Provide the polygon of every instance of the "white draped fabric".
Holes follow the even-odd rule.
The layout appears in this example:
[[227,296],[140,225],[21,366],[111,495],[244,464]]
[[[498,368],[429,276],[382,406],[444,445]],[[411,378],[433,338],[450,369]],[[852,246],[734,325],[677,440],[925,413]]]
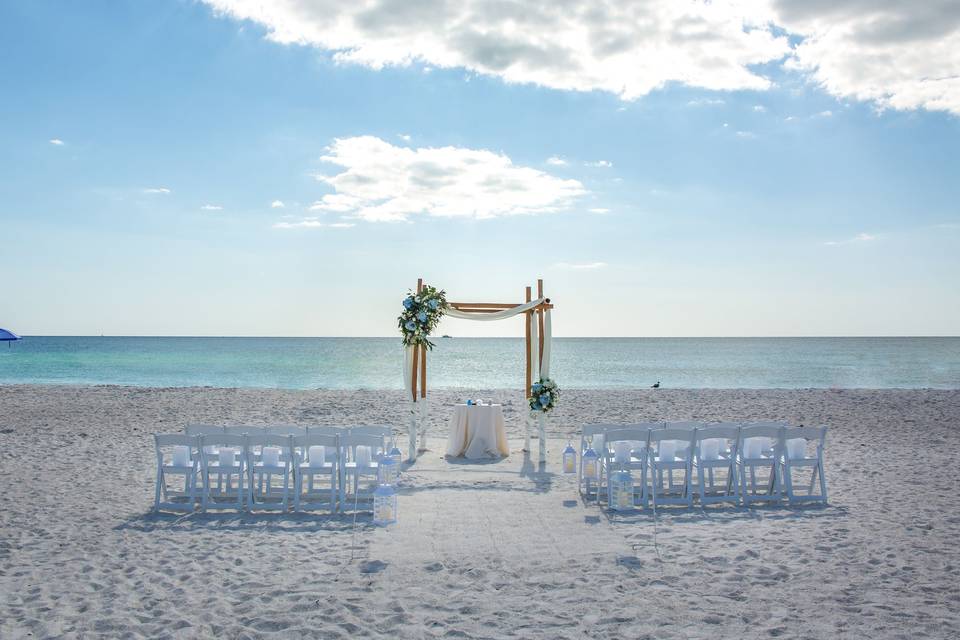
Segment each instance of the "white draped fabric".
[[[530,314],[528,318],[531,336],[530,356],[532,365],[534,381],[549,377],[552,333],[550,310],[546,308],[543,312],[544,325],[543,330],[543,354],[539,351],[539,325],[536,314]],[[411,395],[409,407],[409,460],[416,459],[418,424],[422,427],[420,431],[420,447],[426,449],[426,421],[428,413],[426,398]],[[502,320],[522,314],[534,309],[545,302],[546,298],[539,298],[530,302],[497,312],[479,312],[463,311],[450,307],[445,311],[445,315],[454,318],[470,320],[487,321]],[[404,388],[411,394],[413,375],[414,350],[419,347],[407,346],[404,352]],[[539,457],[541,462],[545,462],[545,447],[544,418],[542,412],[537,418],[539,441]],[[530,424],[528,419],[526,425],[526,450],[530,451]]]

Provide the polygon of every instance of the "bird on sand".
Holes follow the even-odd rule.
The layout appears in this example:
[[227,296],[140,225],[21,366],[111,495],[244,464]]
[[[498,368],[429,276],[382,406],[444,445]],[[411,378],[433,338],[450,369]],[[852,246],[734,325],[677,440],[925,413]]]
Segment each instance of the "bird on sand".
[[660,388],[660,381],[658,380],[655,384],[651,385],[651,388],[658,389],[656,388]]

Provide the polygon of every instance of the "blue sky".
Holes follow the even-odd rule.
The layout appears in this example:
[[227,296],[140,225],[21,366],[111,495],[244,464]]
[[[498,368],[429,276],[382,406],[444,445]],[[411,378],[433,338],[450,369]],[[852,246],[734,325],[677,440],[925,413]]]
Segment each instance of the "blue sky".
[[[960,333],[960,119],[960,100],[952,86],[933,94],[907,77],[932,75],[911,57],[896,78],[877,76],[869,87],[888,87],[879,99],[858,84],[822,56],[811,73],[804,42],[821,42],[813,16],[776,15],[795,32],[771,27],[755,54],[773,58],[724,72],[694,56],[690,68],[672,69],[667,62],[642,72],[599,58],[573,72],[555,62],[536,68],[523,47],[465,48],[464,38],[409,52],[405,38],[387,40],[366,15],[348,45],[331,44],[311,15],[272,14],[247,20],[244,5],[174,2],[0,2],[0,175],[0,215],[3,231],[0,325],[25,334],[205,335],[393,335],[400,299],[421,275],[457,300],[521,301],[523,287],[541,276],[556,304],[556,335],[955,335]],[[519,335],[520,325],[447,321],[444,331],[461,335]],[[742,46],[736,29],[728,39],[731,52]],[[937,34],[931,48],[960,31]],[[360,55],[344,60],[344,45]]]

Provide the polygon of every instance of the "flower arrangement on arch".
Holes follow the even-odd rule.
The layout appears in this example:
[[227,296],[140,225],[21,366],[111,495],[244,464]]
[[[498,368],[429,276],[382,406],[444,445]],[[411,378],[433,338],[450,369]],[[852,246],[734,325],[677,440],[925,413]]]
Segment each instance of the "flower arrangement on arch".
[[398,326],[403,336],[403,345],[408,346],[424,345],[430,350],[435,346],[428,338],[436,327],[447,309],[446,292],[429,285],[424,285],[419,293],[415,293],[411,290],[403,301],[403,310],[398,319]]
[[531,411],[547,413],[553,409],[559,401],[560,390],[556,382],[548,378],[541,378],[538,382],[531,385],[531,395],[529,402]]

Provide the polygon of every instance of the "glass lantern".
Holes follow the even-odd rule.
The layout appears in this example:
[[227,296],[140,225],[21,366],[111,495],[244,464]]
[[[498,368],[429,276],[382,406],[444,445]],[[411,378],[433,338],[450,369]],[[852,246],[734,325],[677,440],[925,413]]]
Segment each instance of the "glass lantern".
[[576,473],[576,452],[571,443],[568,443],[562,454],[562,463],[563,473],[568,475]]
[[611,474],[610,482],[610,495],[609,505],[611,509],[618,511],[632,510],[634,508],[633,497],[633,488],[632,477],[629,470],[621,469]]
[[393,460],[397,466],[398,473],[399,475],[399,470],[402,459],[402,453],[398,447],[397,447],[395,441],[392,447],[388,454],[389,458]]
[[581,471],[583,479],[588,483],[599,480],[599,472],[598,455],[591,445],[583,455],[581,461]]
[[382,485],[395,485],[398,473],[398,466],[397,464],[391,455],[384,455],[379,463],[378,470],[378,482]]
[[397,496],[395,491],[391,485],[381,485],[374,491],[373,506],[373,524],[382,526],[397,523]]

